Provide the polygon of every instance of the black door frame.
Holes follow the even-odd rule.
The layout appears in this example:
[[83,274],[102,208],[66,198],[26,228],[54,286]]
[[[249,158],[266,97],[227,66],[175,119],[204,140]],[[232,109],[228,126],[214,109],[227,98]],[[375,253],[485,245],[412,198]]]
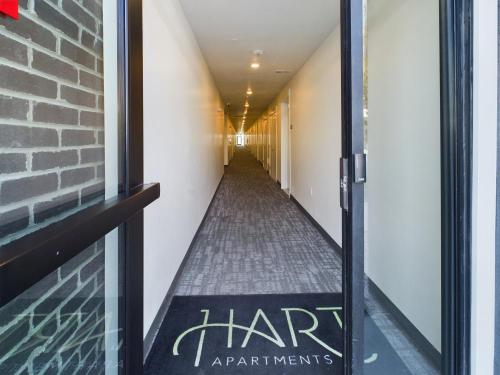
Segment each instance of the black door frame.
[[[440,0],[440,52],[441,120],[441,160],[442,296],[442,373],[446,375],[466,375],[470,373],[470,307],[471,221],[472,153],[472,84],[473,48],[472,43],[473,23],[473,0]],[[363,60],[362,56],[363,32],[363,0],[341,0],[342,110],[342,158],[347,161],[347,172],[342,175],[347,200],[343,214],[343,281],[344,303],[344,374],[363,374],[364,304],[364,184],[353,183],[354,155],[363,153]]]
[[[124,190],[127,194],[144,183],[143,167],[143,63],[142,0],[118,0],[118,54],[119,94],[121,109],[119,113],[119,123],[124,124],[125,150]],[[143,232],[144,220],[143,211],[140,210],[125,222],[123,241],[125,257],[124,262],[125,283],[124,319],[123,326],[125,330],[124,342],[125,346],[123,351],[126,375],[142,374],[144,361],[143,346],[143,301],[144,287],[143,278],[144,254],[143,243],[144,237]]]

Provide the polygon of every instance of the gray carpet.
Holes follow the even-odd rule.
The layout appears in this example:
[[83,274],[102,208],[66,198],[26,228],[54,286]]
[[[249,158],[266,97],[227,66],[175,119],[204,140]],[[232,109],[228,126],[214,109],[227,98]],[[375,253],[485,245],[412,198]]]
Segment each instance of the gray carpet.
[[273,294],[328,292],[342,292],[341,279],[342,266],[341,259],[308,220],[271,179],[255,158],[247,150],[239,150],[235,155],[231,165],[227,167],[225,175],[199,234],[195,241],[191,256],[178,284],[177,294],[186,295],[231,294]]
[[[175,295],[225,295],[258,294],[318,293],[342,292],[342,259],[306,217],[270,177],[248,150],[239,149],[227,170],[212,205],[193,245],[192,252],[178,281]],[[377,300],[367,293],[367,310],[413,375],[427,375],[440,373],[401,330],[396,322]]]

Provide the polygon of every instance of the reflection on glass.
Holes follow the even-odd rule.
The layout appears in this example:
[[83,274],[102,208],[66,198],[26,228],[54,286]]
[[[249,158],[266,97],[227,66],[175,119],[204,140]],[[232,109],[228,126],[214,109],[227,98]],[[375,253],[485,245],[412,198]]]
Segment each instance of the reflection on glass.
[[[0,309],[0,374],[28,373],[33,374],[71,374],[75,373],[120,375],[123,365],[118,358],[122,347],[121,330],[119,324],[118,307],[122,289],[116,281],[118,280],[117,268],[104,262],[108,259],[108,253],[119,254],[112,241],[101,239],[25,292]],[[114,286],[114,290],[110,292],[108,283]],[[114,269],[110,275],[110,266]],[[113,234],[117,236],[117,229]]]
[[365,71],[365,148],[368,155],[367,178],[365,189],[365,258],[366,292],[365,350],[368,359],[372,352],[377,354],[377,361],[365,361],[365,374],[440,374],[441,328],[441,260],[440,121],[439,56],[439,5],[432,0],[402,2],[394,0],[366,0],[367,9],[365,35],[366,50]]

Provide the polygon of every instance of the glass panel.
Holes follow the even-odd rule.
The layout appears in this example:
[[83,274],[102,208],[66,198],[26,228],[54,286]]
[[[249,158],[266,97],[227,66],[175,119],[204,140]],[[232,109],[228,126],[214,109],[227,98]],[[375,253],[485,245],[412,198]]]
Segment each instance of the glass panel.
[[[365,374],[440,374],[441,328],[441,231],[440,142],[439,3],[433,0],[411,1],[385,0],[366,0],[365,58],[365,147],[367,156],[367,181],[365,189],[365,269],[366,278]],[[377,367],[377,362],[387,364],[385,368]]]
[[[118,186],[118,172],[121,162],[118,157],[118,136],[116,114],[116,1],[107,1],[104,9],[101,1],[75,1],[26,0],[20,2],[20,17],[17,21],[3,16],[0,20],[0,246],[30,232],[104,199],[106,175],[114,176],[112,180],[106,182],[107,187]],[[111,56],[109,63],[103,59]]]
[[122,364],[120,356],[123,347],[122,342],[119,308],[123,288],[113,258],[117,260],[118,250],[118,228],[109,235],[93,244],[77,256],[0,309],[0,374],[71,374],[75,373],[94,374],[111,374],[116,375],[122,373]]

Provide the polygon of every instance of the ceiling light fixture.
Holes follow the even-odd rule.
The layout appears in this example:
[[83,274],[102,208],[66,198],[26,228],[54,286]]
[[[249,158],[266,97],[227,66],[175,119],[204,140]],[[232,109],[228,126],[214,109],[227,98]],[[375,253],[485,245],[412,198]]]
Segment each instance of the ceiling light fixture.
[[254,58],[250,66],[251,66],[252,69],[256,69],[260,68],[260,61],[259,63],[260,56],[262,56],[264,52],[262,51],[264,50],[254,50],[253,53],[255,57]]
[[249,102],[245,103],[245,107],[247,108],[250,107],[249,103],[247,103]]
[[248,88],[247,92],[245,93],[248,95],[253,95],[253,92],[251,88]]

